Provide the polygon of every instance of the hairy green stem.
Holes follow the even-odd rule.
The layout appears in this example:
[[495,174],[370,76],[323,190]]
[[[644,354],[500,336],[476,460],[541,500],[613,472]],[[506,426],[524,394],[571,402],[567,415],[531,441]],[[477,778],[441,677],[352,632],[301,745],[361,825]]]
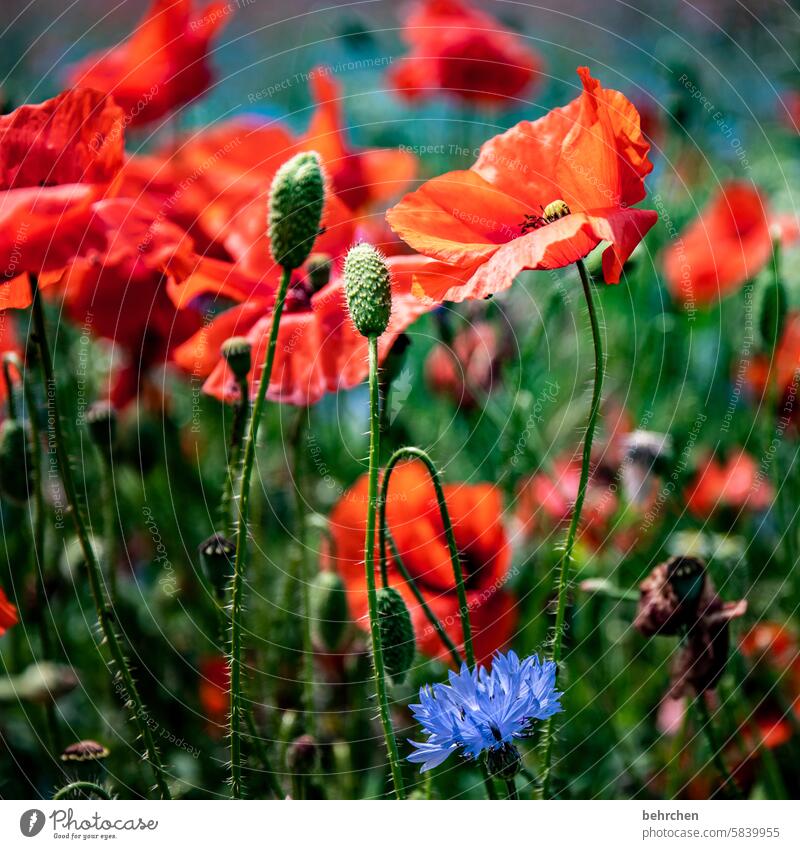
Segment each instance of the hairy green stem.
[[232,514],[235,492],[237,472],[240,464],[241,448],[244,437],[248,419],[249,403],[249,389],[247,379],[243,378],[239,383],[239,398],[236,405],[231,430],[226,474],[220,508],[221,516],[226,533],[230,532],[234,522]]
[[73,782],[59,789],[52,797],[54,801],[63,799],[71,793],[76,792],[92,793],[97,797],[104,800],[111,800],[111,795],[97,783],[90,781],[83,780]]
[[[583,445],[581,469],[577,495],[559,567],[557,582],[557,609],[550,658],[556,665],[557,671],[561,661],[566,613],[569,589],[572,554],[586,494],[590,472],[592,444],[600,410],[604,369],[604,356],[598,319],[592,295],[590,278],[583,262],[579,260],[576,264],[579,272],[590,320],[594,350],[595,364],[593,391],[587,426]],[[550,788],[553,736],[555,716],[544,721],[541,731],[541,785],[537,793],[537,798],[549,798]]]
[[70,463],[70,456],[61,422],[53,364],[46,335],[46,325],[36,276],[30,275],[33,319],[45,387],[51,432],[50,439],[54,445],[60,474],[68,507],[87,567],[89,585],[102,635],[108,647],[115,673],[113,679],[119,679],[123,701],[130,712],[144,743],[145,755],[153,771],[158,792],[162,798],[171,798],[160,755],[154,741],[148,720],[150,716],[141,699],[115,627],[113,615],[104,593],[101,569],[91,542],[79,501]]
[[231,598],[230,686],[231,796],[235,799],[242,798],[243,792],[242,779],[241,736],[242,716],[247,709],[242,700],[242,630],[244,578],[247,563],[250,487],[260,422],[272,373],[280,321],[291,276],[291,270],[284,267],[275,303],[265,359],[253,408],[245,444],[239,492],[239,508],[237,520],[237,535]]
[[708,744],[713,762],[723,781],[726,789],[735,799],[743,799],[741,791],[736,781],[729,771],[724,762],[719,744],[717,740],[711,719],[705,700],[704,694],[700,694],[693,701],[702,729]]
[[405,799],[405,793],[400,764],[399,752],[391,720],[386,683],[382,644],[377,605],[377,593],[375,567],[376,514],[380,497],[378,491],[380,439],[380,404],[378,360],[378,338],[374,335],[369,337],[370,439],[368,484],[368,502],[365,547],[365,565],[370,625],[373,653],[374,676],[380,714],[397,799]]

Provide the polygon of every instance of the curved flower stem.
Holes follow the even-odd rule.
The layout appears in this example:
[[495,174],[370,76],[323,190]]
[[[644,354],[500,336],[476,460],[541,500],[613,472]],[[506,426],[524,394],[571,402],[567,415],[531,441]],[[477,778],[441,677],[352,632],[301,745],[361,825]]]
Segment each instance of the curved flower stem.
[[[419,459],[425,465],[433,484],[447,540],[458,598],[460,620],[462,629],[466,662],[470,669],[475,668],[475,656],[467,596],[461,563],[451,521],[438,471],[427,452],[414,446],[407,446],[396,450],[390,458],[386,466],[381,484],[379,534],[380,561],[382,582],[386,585],[388,578],[387,572],[386,539],[388,532],[386,517],[386,508],[389,482],[393,471],[399,461],[405,458]],[[497,799],[493,781],[484,762],[480,768],[489,799]],[[416,590],[416,585],[411,581],[412,592]],[[423,608],[428,616],[427,606],[423,604]],[[431,612],[429,619],[436,619]]]
[[131,714],[144,743],[145,755],[153,771],[158,792],[162,798],[171,798],[159,752],[156,746],[148,720],[149,714],[141,699],[114,624],[114,615],[105,597],[101,569],[85,523],[71,469],[70,456],[61,422],[53,364],[46,334],[46,325],[36,276],[30,275],[33,319],[44,382],[50,423],[52,428],[51,436],[70,514],[87,566],[89,585],[102,635],[108,647],[112,664],[116,669],[113,679],[118,677],[123,699]]
[[507,799],[512,800],[518,800],[519,796],[515,782],[513,779],[506,779],[505,783],[507,792]]
[[302,665],[304,704],[308,730],[313,736],[316,726],[316,719],[314,711],[314,657],[313,652],[311,600],[311,581],[307,550],[307,523],[305,505],[302,489],[303,468],[302,464],[303,452],[300,445],[303,434],[303,418],[307,413],[306,408],[300,407],[292,434],[293,476],[295,503],[296,541],[298,549],[295,566],[295,575],[301,586],[302,654]]
[[375,684],[381,719],[397,799],[405,799],[405,793],[400,764],[399,752],[392,725],[387,692],[381,635],[378,618],[375,561],[376,512],[381,499],[378,493],[379,454],[380,450],[380,401],[378,355],[378,337],[374,334],[368,338],[369,348],[370,441],[368,483],[368,502],[365,547],[365,564],[370,626],[372,640]]
[[250,421],[245,446],[239,490],[239,510],[237,520],[237,536],[231,596],[230,699],[231,774],[231,796],[235,799],[242,798],[241,726],[243,714],[246,710],[242,697],[242,630],[244,575],[247,563],[248,525],[250,498],[250,487],[259,427],[273,368],[279,325],[292,272],[284,267],[276,299],[264,364]]
[[694,700],[694,705],[711,753],[713,762],[723,781],[726,788],[735,799],[744,799],[742,793],[735,779],[729,771],[722,757],[721,749],[718,742],[703,694],[699,694]]
[[380,534],[381,572],[384,583],[387,569],[386,556],[386,506],[389,482],[393,471],[399,461],[405,458],[419,459],[426,466],[434,487],[451,559],[459,605],[459,612],[464,641],[464,648],[467,665],[471,670],[475,665],[475,657],[467,596],[461,563],[451,521],[438,471],[427,453],[418,447],[407,446],[399,449],[394,452],[387,463],[381,486],[380,511]]
[[[403,578],[445,647],[448,651],[456,667],[460,667],[463,661],[461,655],[439,620],[430,608],[415,581],[408,571],[396,546],[395,541],[389,529],[385,527],[385,534],[388,540],[393,560]],[[383,587],[387,586],[387,582],[383,582]]]
[[97,783],[90,781],[82,780],[70,783],[59,789],[52,797],[54,801],[63,799],[68,795],[73,792],[83,791],[85,793],[89,792],[104,800],[111,800],[111,795]]
[[[572,556],[573,549],[589,480],[592,444],[600,410],[604,369],[604,356],[598,319],[592,295],[590,278],[582,260],[578,260],[577,265],[581,280],[590,320],[594,348],[595,366],[593,391],[587,426],[583,445],[581,471],[577,495],[559,568],[557,583],[557,606],[553,640],[550,657],[558,669],[561,660]],[[541,786],[536,794],[537,798],[547,798],[550,790],[553,732],[555,717],[551,717],[543,723],[541,734]]]

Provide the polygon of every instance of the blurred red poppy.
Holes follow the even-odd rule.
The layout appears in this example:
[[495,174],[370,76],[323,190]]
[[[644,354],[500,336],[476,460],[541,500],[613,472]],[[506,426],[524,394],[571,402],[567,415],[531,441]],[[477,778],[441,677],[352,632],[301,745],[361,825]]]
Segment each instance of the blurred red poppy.
[[128,198],[117,198],[98,202],[95,213],[108,237],[107,249],[92,261],[74,263],[62,278],[65,301],[69,313],[88,333],[113,341],[113,382],[109,389],[109,399],[115,407],[121,408],[138,395],[141,382],[150,368],[169,361],[174,350],[202,326],[202,316],[194,309],[177,310],[168,295],[164,268],[175,255],[192,250],[192,244],[182,229],[160,217],[159,210],[151,206],[146,199],[136,201]]
[[70,70],[69,77],[70,84],[90,87],[111,95],[124,110],[126,125],[144,125],[159,119],[203,94],[213,81],[208,61],[210,41],[227,20],[234,6],[229,3],[212,3],[193,16],[191,0],[156,0],[128,39],[109,50],[90,55]]
[[37,105],[23,106],[0,119],[0,309],[29,306],[31,300],[28,275],[61,269],[77,258],[89,256],[105,247],[105,234],[93,215],[93,203],[102,195],[121,167],[123,152],[122,112],[110,98],[93,91],[74,89]]
[[[515,599],[504,587],[511,562],[511,550],[502,521],[502,500],[499,490],[489,484],[458,484],[443,486],[464,573],[477,659],[482,661],[507,644],[513,634],[516,621]],[[430,607],[456,645],[463,646],[458,602],[451,562],[434,490],[426,471],[419,462],[399,464],[392,475],[387,496],[387,522],[405,566]],[[367,507],[367,475],[362,475],[342,497],[331,513],[329,526],[332,537],[332,547],[329,557],[347,586],[349,608],[357,625],[364,630],[368,630],[364,545]],[[446,658],[450,656],[391,558],[389,562],[389,583],[403,595],[412,617],[419,651],[428,656]]]
[[[497,333],[490,323],[483,321],[468,325],[454,337],[451,349],[440,343],[431,350],[424,367],[428,385],[434,393],[447,396],[457,404],[472,408],[490,390],[497,373],[500,355]],[[477,390],[478,398],[474,397]]]
[[777,387],[778,393],[776,400],[780,408],[786,407],[786,412],[795,411],[796,405],[793,397],[787,397],[787,392],[792,396],[797,393],[798,372],[800,371],[800,312],[794,311],[786,316],[780,339],[776,348],[772,365],[767,355],[756,355],[749,362],[744,364],[744,374],[751,391],[760,397],[766,392],[768,383]]
[[689,486],[686,503],[689,510],[700,518],[707,518],[720,509],[738,512],[745,510],[765,510],[772,500],[772,487],[760,472],[756,461],[743,450],[722,461],[710,456],[699,468]]
[[724,185],[703,211],[665,251],[663,259],[664,274],[672,296],[681,302],[707,304],[734,292],[764,268],[772,254],[773,239],[780,239],[786,243],[794,241],[800,233],[797,221],[789,216],[776,216],[770,212],[767,201],[756,187],[746,182],[731,182]]
[[206,717],[212,725],[223,726],[227,721],[230,704],[229,698],[230,686],[230,675],[227,659],[221,655],[215,655],[202,658],[199,664],[200,681],[199,686],[199,697],[201,705]]
[[[367,340],[354,329],[346,307],[342,269],[343,260],[340,255],[333,263],[330,280],[316,292],[310,285],[307,265],[295,275],[280,325],[274,366],[268,396],[271,400],[299,405],[315,404],[327,393],[350,388],[362,382],[368,371]],[[239,397],[238,384],[220,354],[221,343],[233,336],[245,336],[251,341],[253,367],[249,376],[251,396],[256,394],[271,325],[275,286],[273,281],[248,274],[234,264],[200,259],[186,274],[176,273],[170,288],[174,302],[181,305],[202,294],[215,298],[221,296],[236,301],[238,305],[223,312],[175,351],[175,361],[195,377],[207,377],[203,390],[222,401],[233,402]],[[411,293],[413,276],[421,261],[415,256],[396,256],[387,260],[393,276],[392,315],[388,329],[379,339],[379,356],[381,363],[396,339],[413,321],[430,309],[430,304]]]
[[603,88],[584,67],[579,69],[583,93],[565,107],[556,109],[535,122],[523,122],[484,144],[477,162],[467,171],[450,172],[429,181],[386,213],[390,225],[413,249],[430,258],[433,264],[417,279],[421,291],[436,301],[481,298],[509,287],[519,271],[559,268],[578,261],[603,241],[610,243],[603,256],[603,272],[607,283],[618,283],[623,264],[658,217],[654,211],[631,208],[645,197],[644,178],[653,168],[647,157],[649,146],[641,132],[638,113],[621,93]]
[[795,634],[785,626],[775,622],[760,622],[753,626],[742,638],[740,644],[740,650],[744,656],[756,660],[765,659],[778,668],[785,668],[791,663],[798,660],[798,646]]
[[[571,517],[579,486],[581,468],[579,460],[570,457],[563,457],[555,460],[550,473],[540,472],[518,485],[516,516],[525,534],[530,535],[537,533],[550,535],[567,524]],[[577,539],[596,551],[607,541],[611,522],[617,510],[619,502],[616,492],[609,485],[611,481],[604,478],[604,469],[596,470],[589,479]]]
[[0,636],[2,636],[7,630],[18,622],[18,616],[16,608],[8,600],[2,587],[0,587]]
[[391,84],[407,99],[417,101],[444,93],[465,102],[486,106],[502,104],[523,94],[538,77],[542,69],[541,57],[518,35],[505,28],[496,19],[460,0],[426,0],[416,6],[405,22],[403,36],[411,49],[411,55],[393,64],[390,73]]

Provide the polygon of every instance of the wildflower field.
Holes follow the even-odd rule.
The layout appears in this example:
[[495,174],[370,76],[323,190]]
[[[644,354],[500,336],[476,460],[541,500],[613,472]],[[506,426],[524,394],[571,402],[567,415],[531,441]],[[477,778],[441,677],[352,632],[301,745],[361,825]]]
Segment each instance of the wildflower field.
[[323,3],[250,0],[11,1],[0,12],[0,799],[85,799],[794,799],[800,796],[800,401],[800,223],[795,196],[800,170],[800,26],[793,6],[728,0],[538,4],[497,0]]

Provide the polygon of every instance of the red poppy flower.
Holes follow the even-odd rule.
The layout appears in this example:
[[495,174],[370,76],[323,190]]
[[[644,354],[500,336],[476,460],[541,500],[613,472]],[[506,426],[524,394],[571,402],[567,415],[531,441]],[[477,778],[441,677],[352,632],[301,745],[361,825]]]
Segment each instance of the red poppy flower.
[[689,487],[686,504],[690,511],[700,518],[706,518],[719,509],[726,509],[738,512],[745,509],[754,510],[765,510],[772,500],[772,487],[759,472],[758,463],[748,454],[742,450],[723,462],[711,457],[701,465]]
[[[800,313],[792,312],[787,315],[775,353],[771,369],[769,358],[763,355],[755,356],[745,368],[744,374],[751,391],[761,397],[766,391],[768,382],[776,385],[779,392],[778,404],[782,408],[786,401],[786,394],[792,390],[793,384],[796,392],[798,371],[800,370]],[[796,405],[792,401],[791,408]]]
[[[353,387],[365,379],[368,371],[367,340],[354,329],[346,305],[342,267],[343,259],[339,257],[334,263],[330,280],[317,293],[310,290],[304,269],[299,270],[290,289],[279,330],[275,361],[268,396],[271,400],[299,405],[315,404],[324,394]],[[222,342],[233,336],[245,336],[251,341],[253,367],[249,376],[251,395],[256,395],[272,320],[275,281],[252,276],[227,263],[202,259],[182,280],[171,285],[172,298],[178,304],[185,304],[198,295],[225,296],[239,304],[222,313],[175,351],[175,361],[195,377],[207,377],[203,390],[222,401],[231,402],[238,398],[238,385],[220,353]],[[431,308],[411,292],[413,276],[421,261],[415,256],[399,256],[387,259],[393,274],[392,315],[388,329],[379,339],[379,357],[382,362],[397,337],[415,320]]]
[[394,64],[390,72],[391,83],[409,100],[416,101],[441,93],[449,94],[463,101],[486,106],[499,104],[521,95],[538,76],[542,68],[541,58],[520,36],[503,27],[496,19],[459,0],[427,0],[415,8],[406,21],[402,35],[411,48],[411,55]]
[[[517,494],[516,516],[526,534],[540,533],[549,535],[569,522],[578,491],[581,469],[579,461],[569,457],[562,457],[554,461],[551,474],[540,472],[520,484]],[[589,479],[577,538],[594,550],[599,549],[607,539],[610,525],[620,503],[614,490],[609,487],[609,482],[596,472]]]
[[108,394],[115,407],[121,408],[138,395],[141,382],[150,368],[169,361],[174,350],[202,326],[200,313],[191,309],[177,310],[167,293],[167,284],[163,269],[176,254],[191,251],[191,243],[184,231],[159,217],[159,210],[152,207],[145,200],[135,201],[125,197],[98,202],[94,212],[107,236],[109,242],[103,254],[88,261],[74,263],[62,278],[65,300],[70,316],[94,335],[113,341],[114,381]]
[[18,616],[16,608],[8,600],[2,587],[0,587],[0,637],[11,627],[18,622]]
[[797,221],[786,216],[775,216],[770,211],[766,200],[754,185],[742,182],[730,182],[713,198],[700,216],[687,227],[665,252],[663,262],[666,280],[673,297],[680,301],[707,304],[734,292],[764,268],[772,254],[774,237],[789,243],[800,235]]
[[86,256],[105,247],[105,233],[93,223],[93,205],[121,167],[123,151],[122,112],[111,99],[90,90],[71,90],[38,105],[23,106],[0,119],[0,309],[28,306],[31,302],[28,275],[61,269],[77,258]]
[[[502,522],[502,500],[499,491],[489,484],[459,484],[444,485],[444,491],[464,572],[477,658],[486,659],[510,640],[516,621],[514,598],[504,587],[511,560],[511,551]],[[405,566],[432,610],[456,645],[463,644],[454,578],[446,540],[433,488],[426,471],[420,463],[411,462],[398,465],[390,481],[387,502],[387,521]],[[342,497],[331,513],[329,525],[333,540],[331,558],[347,587],[349,608],[358,626],[368,631],[366,583],[364,568],[364,546],[367,506],[367,475],[362,475]],[[389,583],[403,595],[412,617],[418,648],[423,654],[434,657],[448,657],[447,651],[391,558],[389,564]]]
[[496,376],[500,358],[499,341],[494,327],[486,321],[469,325],[456,335],[450,350],[442,343],[432,349],[425,364],[425,372],[428,385],[433,392],[447,396],[457,404],[470,408],[482,399],[473,397],[474,389],[484,394],[489,392]]
[[565,107],[556,109],[535,122],[523,122],[484,144],[477,162],[467,171],[455,171],[430,180],[386,213],[390,225],[412,248],[435,262],[418,280],[421,290],[436,301],[481,298],[509,287],[520,270],[555,269],[578,261],[603,241],[610,243],[603,256],[603,271],[607,283],[618,283],[623,264],[657,219],[656,212],[631,208],[645,197],[644,178],[653,168],[647,157],[649,145],[641,133],[638,112],[621,93],[603,88],[584,68],[578,69],[584,92]]
[[227,660],[223,655],[201,658],[199,666],[200,677],[199,690],[199,697],[201,705],[207,719],[214,725],[221,726],[226,723],[229,711],[230,674]]
[[742,638],[740,644],[740,650],[744,656],[756,660],[763,658],[779,668],[785,668],[798,657],[798,649],[796,637],[787,627],[775,622],[760,622],[752,627]]
[[232,8],[231,4],[212,3],[194,16],[192,12],[192,0],[156,0],[129,38],[112,49],[88,56],[70,71],[69,78],[72,85],[86,86],[112,95],[126,113],[126,124],[137,126],[155,121],[204,93],[211,83],[212,77],[207,59],[211,40],[226,21]]

